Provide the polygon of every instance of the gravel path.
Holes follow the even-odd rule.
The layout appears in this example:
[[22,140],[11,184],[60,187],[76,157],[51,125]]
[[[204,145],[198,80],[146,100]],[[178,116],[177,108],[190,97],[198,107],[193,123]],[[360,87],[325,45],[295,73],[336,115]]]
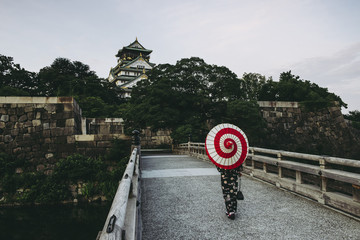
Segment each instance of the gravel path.
[[142,157],[142,178],[141,182],[142,192],[141,210],[142,216],[142,236],[144,240],[177,239],[300,239],[360,239],[360,222],[338,213],[319,204],[279,189],[274,186],[254,180],[246,175],[242,179],[242,190],[245,197],[245,201],[238,201],[238,212],[235,220],[228,219],[225,214],[225,206],[220,187],[220,175],[212,163],[199,160],[191,157],[179,155],[151,155]]

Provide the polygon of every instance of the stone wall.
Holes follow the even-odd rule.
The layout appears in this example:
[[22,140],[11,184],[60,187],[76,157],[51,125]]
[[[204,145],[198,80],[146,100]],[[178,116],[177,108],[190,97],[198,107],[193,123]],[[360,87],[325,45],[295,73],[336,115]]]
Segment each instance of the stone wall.
[[[74,153],[79,153],[89,156],[97,156],[105,154],[111,147],[111,143],[114,138],[129,139],[124,133],[124,121],[120,118],[107,118],[99,119],[82,117],[81,109],[74,99],[70,97],[0,97],[0,151],[38,163],[43,168],[54,163],[57,159],[62,158]],[[264,136],[267,148],[279,149],[298,152],[307,152],[358,159],[360,146],[359,136],[346,122],[342,115],[340,107],[330,107],[314,112],[305,111],[297,102],[258,102],[262,115],[266,122],[268,135]],[[142,131],[141,145],[145,147],[155,147],[161,145],[172,145],[170,131],[159,131],[155,133],[147,129]]]
[[[72,97],[0,97],[0,151],[21,158],[28,160],[34,164],[39,170],[50,167],[60,158],[64,158],[74,153],[80,153],[89,156],[98,156],[106,153],[111,147],[111,143],[114,138],[126,138],[123,132],[123,124],[121,119],[90,119],[87,121],[82,115],[80,107]],[[85,122],[94,123],[95,128],[89,128],[90,135],[86,134],[86,126],[83,126]]]
[[165,146],[163,145],[171,146],[172,144],[172,138],[170,137],[171,131],[169,130],[159,130],[156,132],[151,131],[150,128],[148,128],[141,131],[141,145],[145,147],[143,148],[154,148],[158,146]]
[[299,152],[307,152],[323,154],[334,156],[353,158],[359,154],[360,144],[360,140],[355,133],[346,122],[342,114],[339,106],[324,108],[320,110],[311,112],[302,107],[296,102],[258,102],[262,115],[266,122],[269,135],[267,141],[267,145],[271,148]]

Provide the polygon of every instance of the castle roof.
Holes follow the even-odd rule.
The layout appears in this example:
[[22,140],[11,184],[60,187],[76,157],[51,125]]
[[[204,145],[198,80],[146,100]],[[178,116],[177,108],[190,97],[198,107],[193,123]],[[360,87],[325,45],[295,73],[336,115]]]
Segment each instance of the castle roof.
[[136,40],[127,46],[122,48],[121,51],[120,49],[116,55],[116,57],[121,57],[122,54],[128,52],[140,52],[144,55],[146,56],[150,54],[153,51],[148,49],[147,49],[142,46],[138,41],[136,37]]

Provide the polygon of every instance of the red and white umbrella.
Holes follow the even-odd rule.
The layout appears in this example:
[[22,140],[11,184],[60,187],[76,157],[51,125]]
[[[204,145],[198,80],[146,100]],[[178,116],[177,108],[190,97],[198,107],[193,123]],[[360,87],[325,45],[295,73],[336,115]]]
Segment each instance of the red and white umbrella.
[[232,169],[240,166],[245,160],[248,153],[249,146],[247,137],[243,131],[235,125],[231,124],[223,123],[225,124],[220,124],[211,129],[206,138],[205,144],[205,148],[208,156],[211,161],[217,166],[224,169]]

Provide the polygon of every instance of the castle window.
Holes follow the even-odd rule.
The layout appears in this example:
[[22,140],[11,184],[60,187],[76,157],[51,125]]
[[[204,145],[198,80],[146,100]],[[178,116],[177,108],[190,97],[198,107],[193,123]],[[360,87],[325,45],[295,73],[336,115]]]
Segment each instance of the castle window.
[[146,67],[142,65],[137,65],[137,68],[142,69]]

